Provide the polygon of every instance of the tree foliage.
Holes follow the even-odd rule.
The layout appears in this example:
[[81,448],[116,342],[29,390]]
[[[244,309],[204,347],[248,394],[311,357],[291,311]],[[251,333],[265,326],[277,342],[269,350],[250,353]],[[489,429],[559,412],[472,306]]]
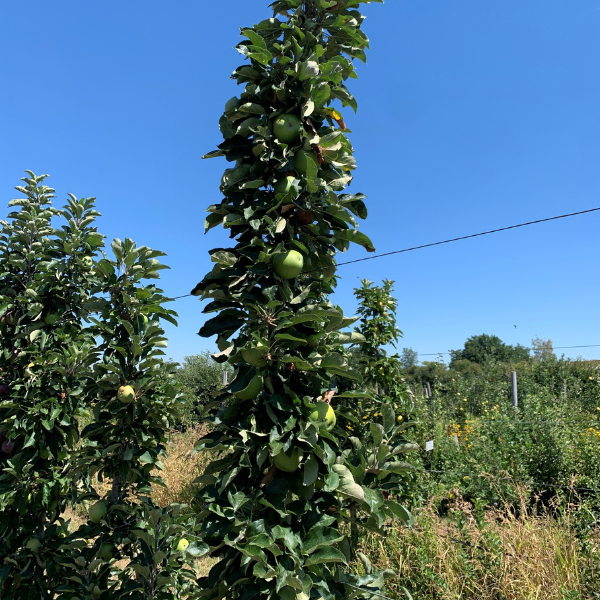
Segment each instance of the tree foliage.
[[482,366],[491,361],[504,362],[518,362],[530,359],[530,353],[528,349],[518,344],[514,346],[506,344],[498,337],[493,335],[482,334],[468,338],[462,350],[451,351],[452,360],[450,366],[452,367],[454,363],[460,360],[468,360]]
[[220,350],[214,359],[236,365],[235,377],[211,407],[211,431],[196,447],[216,454],[203,475],[199,500],[205,508],[199,517],[200,532],[210,555],[219,559],[206,578],[200,579],[201,599],[279,598],[288,599],[365,597],[360,588],[383,589],[384,577],[373,572],[357,580],[346,573],[351,554],[344,528],[349,506],[358,505],[372,527],[380,531],[387,519],[406,518],[404,509],[375,490],[356,482],[357,471],[342,450],[348,434],[320,417],[322,403],[336,405],[332,381],[339,376],[361,379],[360,373],[350,370],[342,346],[364,340],[359,333],[344,330],[354,322],[327,298],[335,286],[335,255],[353,242],[373,251],[369,237],[357,231],[357,220],[367,217],[364,195],[342,193],[351,181],[355,162],[343,116],[333,104],[358,107],[344,81],[356,77],[353,59],[364,60],[368,41],[361,28],[364,17],[358,12],[359,0],[281,0],[273,3],[275,17],[243,30],[238,51],[251,61],[237,68],[232,76],[245,90],[227,103],[219,124],[225,140],[209,157],[223,156],[232,164],[221,179],[222,202],[209,207],[206,230],[222,224],[235,242],[230,248],[216,248],[210,252],[214,267],[192,292],[210,301],[203,312],[215,314],[200,330],[202,337],[216,336]]
[[[18,190],[25,196],[9,204],[20,209],[1,222],[0,245],[0,453],[0,597],[8,599],[51,598],[56,600],[126,598],[170,598],[189,589],[191,572],[184,568],[181,552],[176,548],[179,537],[192,528],[191,515],[179,506],[157,507],[150,498],[151,486],[162,484],[159,475],[169,425],[177,416],[179,397],[171,367],[162,362],[166,341],[159,320],[175,321],[175,313],[164,306],[167,300],[159,289],[142,281],[158,278],[160,252],[119,239],[112,243],[113,258],[96,259],[105,242],[96,229],[94,199],[71,196],[62,211],[51,207],[55,191],[43,184],[45,177],[29,173]],[[75,531],[64,515],[67,508],[90,506],[89,520]],[[96,475],[100,484],[106,480],[112,483],[110,491],[96,491]],[[201,553],[195,541],[187,550],[191,555]],[[116,560],[128,558],[127,567],[118,569]],[[81,432],[81,422],[90,422]]]
[[223,377],[225,373],[230,377],[232,370],[228,363],[218,363],[213,360],[208,350],[199,354],[185,357],[183,362],[177,369],[175,373],[176,378],[181,387],[181,391],[185,399],[183,410],[183,426],[188,427],[200,421],[206,405],[212,402],[217,394],[223,388]]

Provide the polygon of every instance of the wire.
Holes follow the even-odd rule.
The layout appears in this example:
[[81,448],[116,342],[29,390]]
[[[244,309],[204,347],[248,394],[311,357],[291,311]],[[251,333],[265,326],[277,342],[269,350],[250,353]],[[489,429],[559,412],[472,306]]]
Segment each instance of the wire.
[[599,211],[600,207],[586,210],[528,222],[487,231],[428,244],[413,247],[358,259],[337,264],[338,266],[347,265],[406,252],[468,239],[518,228],[573,216]]
[[[568,349],[581,348],[600,347],[600,343],[596,345],[587,345],[565,346],[559,346],[545,347],[541,349],[548,349],[552,350],[557,349]],[[431,356],[446,355],[451,353],[449,352],[439,352],[437,353],[431,353],[423,354],[419,353],[419,356]]]
[[[375,259],[426,248],[450,243],[473,238],[527,226],[551,221],[598,211],[600,211],[600,207],[595,208],[533,221],[468,235],[441,241],[422,245],[385,253],[345,262],[338,263],[337,266],[342,266]],[[176,300],[193,296],[191,293],[173,298],[170,300]],[[436,354],[425,354],[422,356],[434,355]],[[448,354],[446,353],[437,353],[440,354]]]

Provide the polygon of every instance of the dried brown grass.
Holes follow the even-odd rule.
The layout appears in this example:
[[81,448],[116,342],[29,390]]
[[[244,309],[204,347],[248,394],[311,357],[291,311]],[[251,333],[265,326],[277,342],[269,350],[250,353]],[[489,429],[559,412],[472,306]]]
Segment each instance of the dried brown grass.
[[399,587],[403,585],[414,591],[414,598],[448,600],[587,600],[600,590],[600,577],[598,549],[599,536],[595,536],[595,546],[585,554],[567,518],[558,519],[547,512],[537,514],[528,510],[524,503],[518,512],[509,510],[489,511],[478,521],[471,512],[470,506],[459,499],[451,509],[462,514],[459,519],[438,517],[430,505],[418,515],[417,526],[413,529],[394,530],[388,538],[384,539],[369,535],[362,541],[362,551],[370,557],[377,568],[391,568],[399,573],[398,581],[389,588],[396,598],[405,598]]
[[202,425],[182,433],[172,433],[169,438],[167,449],[168,457],[162,461],[165,469],[160,473],[167,487],[153,486],[153,498],[162,508],[173,503],[191,504],[197,487],[192,482],[203,473],[209,459],[206,453],[193,454],[195,442],[206,433],[206,428]]

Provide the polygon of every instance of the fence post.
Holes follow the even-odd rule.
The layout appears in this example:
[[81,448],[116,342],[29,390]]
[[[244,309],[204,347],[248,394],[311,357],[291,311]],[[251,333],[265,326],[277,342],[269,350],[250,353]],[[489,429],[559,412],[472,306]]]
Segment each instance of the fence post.
[[517,375],[516,371],[512,371],[514,372],[511,372],[512,394],[512,404],[514,409],[518,409],[518,394],[517,379]]
[[567,400],[567,381],[565,378],[563,381],[563,401],[566,402]]
[[223,374],[223,378],[222,380],[223,386],[226,386],[228,382],[228,380],[227,371],[224,371]]

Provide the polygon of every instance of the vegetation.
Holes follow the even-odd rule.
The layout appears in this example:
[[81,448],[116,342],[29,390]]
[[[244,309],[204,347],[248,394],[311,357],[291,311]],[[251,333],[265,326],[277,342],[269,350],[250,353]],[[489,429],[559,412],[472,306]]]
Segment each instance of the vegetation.
[[182,406],[179,424],[184,430],[200,422],[206,406],[212,403],[223,387],[224,375],[230,378],[232,370],[228,363],[222,364],[216,362],[212,359],[209,350],[196,355],[185,357],[183,362],[175,372],[176,379],[179,384],[184,401]]
[[[349,441],[347,431],[336,425],[335,377],[360,380],[361,374],[350,369],[343,346],[365,339],[361,334],[343,331],[354,322],[328,300],[336,285],[336,252],[347,250],[352,241],[373,252],[370,238],[357,230],[357,220],[368,216],[363,194],[344,194],[356,164],[342,115],[333,103],[356,109],[356,103],[344,82],[356,76],[353,60],[364,60],[368,41],[361,28],[364,18],[356,9],[361,0],[280,0],[273,3],[275,16],[241,32],[244,39],[237,48],[251,63],[237,68],[232,77],[246,89],[227,103],[220,124],[225,141],[207,157],[223,156],[232,164],[221,180],[222,203],[209,207],[206,231],[220,224],[229,230],[235,245],[210,251],[215,267],[192,292],[210,301],[203,312],[216,314],[199,330],[202,337],[216,336],[220,351],[214,359],[236,366],[233,380],[208,409],[210,432],[199,441],[197,450],[221,453],[207,466],[197,500],[204,508],[198,521],[206,555],[219,559],[207,576],[199,581],[201,599],[254,597],[290,599],[371,597],[371,592],[383,591],[386,574],[371,572],[358,579],[347,569],[353,553],[346,534],[347,524],[382,531],[388,520],[409,521],[409,513],[380,489],[396,468],[395,455],[383,440],[398,430],[391,405],[372,438],[381,451],[368,472],[361,451]],[[338,399],[365,397],[381,405],[369,392],[357,390],[339,394]],[[358,421],[347,403],[347,418]]]
[[[364,60],[368,43],[357,8],[365,0],[276,0],[273,17],[243,31],[238,50],[248,59],[232,76],[245,90],[227,103],[220,124],[225,141],[207,157],[224,156],[232,165],[221,181],[222,203],[209,207],[206,231],[220,224],[232,235],[232,247],[211,250],[213,269],[192,292],[209,301],[201,336],[216,336],[219,352],[186,358],[182,367],[164,361],[164,321],[176,324],[176,314],[156,284],[163,254],[129,240],[113,240],[110,257],[96,227],[95,199],[70,196],[62,211],[51,206],[55,191],[43,184],[46,177],[27,172],[9,218],[0,224],[0,599],[102,600],[150,598],[324,600],[377,597],[439,599],[599,598],[600,446],[600,384],[596,365],[556,359],[550,340],[533,340],[533,352],[488,335],[471,336],[447,366],[434,361],[417,366],[417,353],[405,347],[400,356],[386,351],[400,339],[392,281],[361,281],[358,318],[348,318],[329,298],[336,286],[336,254],[353,242],[373,252],[371,240],[358,230],[357,220],[368,216],[363,194],[345,194],[356,164],[340,107],[357,107],[344,82],[356,76],[353,60]],[[519,375],[519,407],[511,406],[509,372]]]

